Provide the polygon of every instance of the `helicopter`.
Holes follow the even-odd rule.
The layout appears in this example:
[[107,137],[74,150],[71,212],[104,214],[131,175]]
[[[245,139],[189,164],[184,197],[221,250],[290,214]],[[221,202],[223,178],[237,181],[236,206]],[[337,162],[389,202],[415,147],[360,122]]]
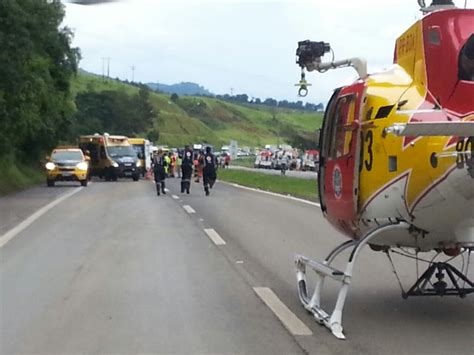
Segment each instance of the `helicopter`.
[[[345,339],[342,323],[342,315],[355,265],[362,248],[368,244],[372,250],[386,253],[401,288],[403,298],[414,296],[458,296],[463,298],[474,292],[474,283],[468,276],[470,257],[474,249],[474,9],[458,8],[450,1],[434,0],[430,6],[418,0],[423,16],[396,40],[393,64],[387,71],[368,75],[366,61],[360,57],[340,60],[323,61],[323,56],[332,50],[329,43],[305,40],[298,43],[296,60],[301,69],[301,79],[298,84],[300,96],[305,96],[310,85],[305,79],[305,71],[323,73],[328,70],[350,67],[357,71],[358,77],[352,84],[335,89],[325,111],[319,142],[320,160],[318,186],[321,210],[329,223],[349,239],[332,250],[321,263],[300,255],[295,256],[299,298],[302,304],[320,324],[325,325],[338,339]],[[446,254],[447,261],[431,262],[426,270],[409,289],[405,291],[392,259],[393,252],[419,261],[419,253],[434,252],[438,255]],[[326,312],[321,305],[321,294],[326,277],[341,284],[333,311]],[[330,265],[347,249],[351,252],[345,268],[341,271]],[[306,268],[315,271],[314,293],[309,295]],[[451,261],[457,257],[467,258],[460,271]]]

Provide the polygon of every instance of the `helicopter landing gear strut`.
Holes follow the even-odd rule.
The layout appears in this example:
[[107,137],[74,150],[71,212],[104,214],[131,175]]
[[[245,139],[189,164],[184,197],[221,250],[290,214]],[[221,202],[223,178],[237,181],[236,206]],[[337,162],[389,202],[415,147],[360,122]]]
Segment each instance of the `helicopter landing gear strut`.
[[[298,288],[299,298],[305,309],[312,313],[317,322],[329,328],[333,334],[339,339],[345,339],[342,323],[342,314],[352,276],[354,266],[360,251],[369,241],[388,229],[408,229],[410,224],[403,222],[385,225],[378,227],[370,232],[360,239],[347,241],[336,247],[326,258],[323,262],[314,261],[300,255],[296,255],[296,261]],[[326,276],[336,281],[340,282],[342,285],[338,293],[336,304],[332,313],[328,313],[321,308],[321,293]],[[330,266],[336,257],[343,251],[352,247],[352,250],[345,271],[338,270]],[[313,269],[316,274],[316,283],[312,297],[308,297],[306,274],[306,267]]]

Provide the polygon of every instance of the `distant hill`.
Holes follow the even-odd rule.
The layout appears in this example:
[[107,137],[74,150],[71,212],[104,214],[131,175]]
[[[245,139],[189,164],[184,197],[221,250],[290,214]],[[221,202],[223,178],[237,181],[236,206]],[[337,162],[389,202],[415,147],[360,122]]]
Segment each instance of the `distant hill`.
[[197,95],[198,96],[213,96],[215,95],[203,87],[195,83],[189,82],[182,82],[182,83],[170,85],[158,83],[145,83],[149,88],[153,90],[171,94],[175,93],[179,95],[193,96]]
[[[322,119],[322,114],[318,112],[311,112],[300,110],[254,104],[245,104],[218,99],[214,97],[201,97],[178,94],[179,98],[171,99],[171,93],[151,92],[149,98],[157,116],[152,126],[141,134],[160,144],[178,147],[198,142],[206,142],[218,147],[229,144],[230,139],[238,141],[239,146],[262,147],[268,144],[274,144],[288,143],[294,146],[303,146],[307,148],[313,148],[316,143],[316,130],[321,127]],[[72,90],[76,95],[89,92],[117,91],[133,95],[139,92],[138,84],[128,84],[115,79],[104,79],[99,76],[82,71],[74,80]],[[120,134],[122,132],[108,132]]]

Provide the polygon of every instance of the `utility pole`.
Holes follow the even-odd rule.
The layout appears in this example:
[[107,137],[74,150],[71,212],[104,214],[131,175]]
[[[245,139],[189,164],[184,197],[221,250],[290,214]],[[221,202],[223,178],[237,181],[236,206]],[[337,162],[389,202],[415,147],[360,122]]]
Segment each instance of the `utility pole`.
[[132,74],[132,79],[131,81],[133,84],[134,80],[134,76],[135,68],[137,68],[133,65],[131,66]]
[[232,97],[233,95],[234,88],[232,87],[230,88],[231,94]]
[[110,76],[110,57],[102,57],[102,77],[105,81],[105,71],[106,61],[107,63],[107,78],[111,77]]

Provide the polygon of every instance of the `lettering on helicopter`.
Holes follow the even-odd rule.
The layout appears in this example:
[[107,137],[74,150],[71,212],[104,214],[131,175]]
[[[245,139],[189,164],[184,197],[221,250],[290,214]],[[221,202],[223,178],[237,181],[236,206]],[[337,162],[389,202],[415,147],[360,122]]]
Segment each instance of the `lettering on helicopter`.
[[466,138],[460,138],[457,144],[455,149],[457,153],[456,158],[456,166],[462,169],[467,164],[472,164],[474,148],[474,137],[470,137]]
[[366,143],[367,149],[367,157],[364,161],[364,165],[367,171],[371,171],[373,166],[373,156],[374,158],[373,149],[373,131],[369,130],[366,135],[364,141]]

